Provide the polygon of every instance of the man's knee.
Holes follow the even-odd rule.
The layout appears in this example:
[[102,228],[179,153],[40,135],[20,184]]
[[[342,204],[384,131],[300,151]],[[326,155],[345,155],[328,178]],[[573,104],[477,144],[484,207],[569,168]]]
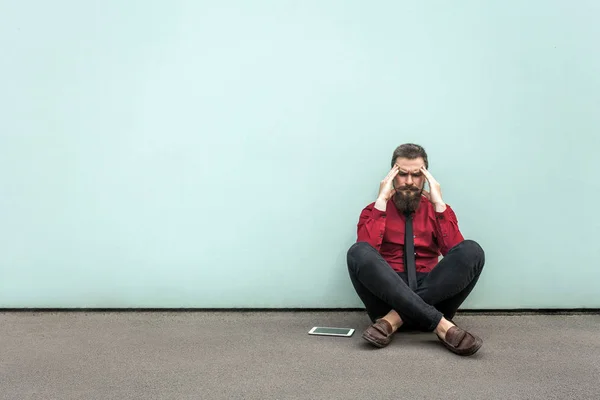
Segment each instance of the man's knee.
[[347,251],[348,256],[357,257],[359,257],[363,255],[367,252],[371,252],[375,248],[372,246],[367,242],[356,242],[349,248],[348,253]]
[[458,245],[468,258],[474,262],[474,263],[482,268],[485,262],[485,253],[483,249],[476,241],[472,240],[465,240]]
[[347,263],[349,268],[353,267],[360,263],[365,257],[368,254],[375,250],[369,243],[365,242],[356,242],[351,246],[347,252]]

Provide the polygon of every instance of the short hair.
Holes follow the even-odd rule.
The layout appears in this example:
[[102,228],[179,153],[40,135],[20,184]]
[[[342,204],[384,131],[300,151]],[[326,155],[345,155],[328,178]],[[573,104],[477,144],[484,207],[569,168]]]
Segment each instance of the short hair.
[[424,159],[425,167],[427,170],[429,167],[427,154],[425,150],[422,146],[416,144],[410,143],[406,143],[399,146],[394,150],[391,162],[391,166],[392,168],[398,158],[416,159],[420,157]]

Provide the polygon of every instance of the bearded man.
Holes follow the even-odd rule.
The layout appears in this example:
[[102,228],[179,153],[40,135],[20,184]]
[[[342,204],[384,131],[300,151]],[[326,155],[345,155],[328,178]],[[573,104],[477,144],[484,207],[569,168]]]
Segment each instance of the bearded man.
[[[447,349],[456,354],[465,356],[475,354],[483,344],[481,338],[456,326],[452,320],[457,310],[473,289],[482,271],[485,260],[484,250],[474,240],[465,240],[459,229],[456,215],[450,206],[443,201],[440,185],[430,173],[427,154],[421,146],[409,143],[396,148],[391,159],[391,170],[381,182],[377,199],[363,209],[359,217],[357,242],[347,251],[347,263],[351,281],[373,324],[364,331],[362,337],[373,345],[380,348],[388,345],[398,328],[434,332]],[[426,181],[430,191],[424,189]]]

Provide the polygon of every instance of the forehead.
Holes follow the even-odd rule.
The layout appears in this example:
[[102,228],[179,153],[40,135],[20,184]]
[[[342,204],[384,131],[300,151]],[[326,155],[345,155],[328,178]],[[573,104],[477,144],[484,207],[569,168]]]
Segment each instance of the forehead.
[[402,170],[410,172],[414,171],[418,171],[419,169],[425,165],[424,161],[422,157],[419,157],[415,159],[410,159],[399,157],[398,159],[397,157],[395,164]]

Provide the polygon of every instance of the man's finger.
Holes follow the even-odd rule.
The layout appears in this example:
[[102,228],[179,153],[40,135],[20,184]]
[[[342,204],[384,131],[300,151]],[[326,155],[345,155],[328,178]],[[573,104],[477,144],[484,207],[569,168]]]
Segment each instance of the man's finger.
[[432,174],[423,166],[422,168],[421,166],[421,170],[425,175],[428,181],[434,181],[435,183],[435,178],[433,178]]
[[391,179],[395,177],[395,176],[398,172],[399,171],[397,165],[394,165],[386,177],[386,179]]
[[432,176],[429,172],[425,167],[426,166],[423,166],[420,168],[421,170],[428,178]]

